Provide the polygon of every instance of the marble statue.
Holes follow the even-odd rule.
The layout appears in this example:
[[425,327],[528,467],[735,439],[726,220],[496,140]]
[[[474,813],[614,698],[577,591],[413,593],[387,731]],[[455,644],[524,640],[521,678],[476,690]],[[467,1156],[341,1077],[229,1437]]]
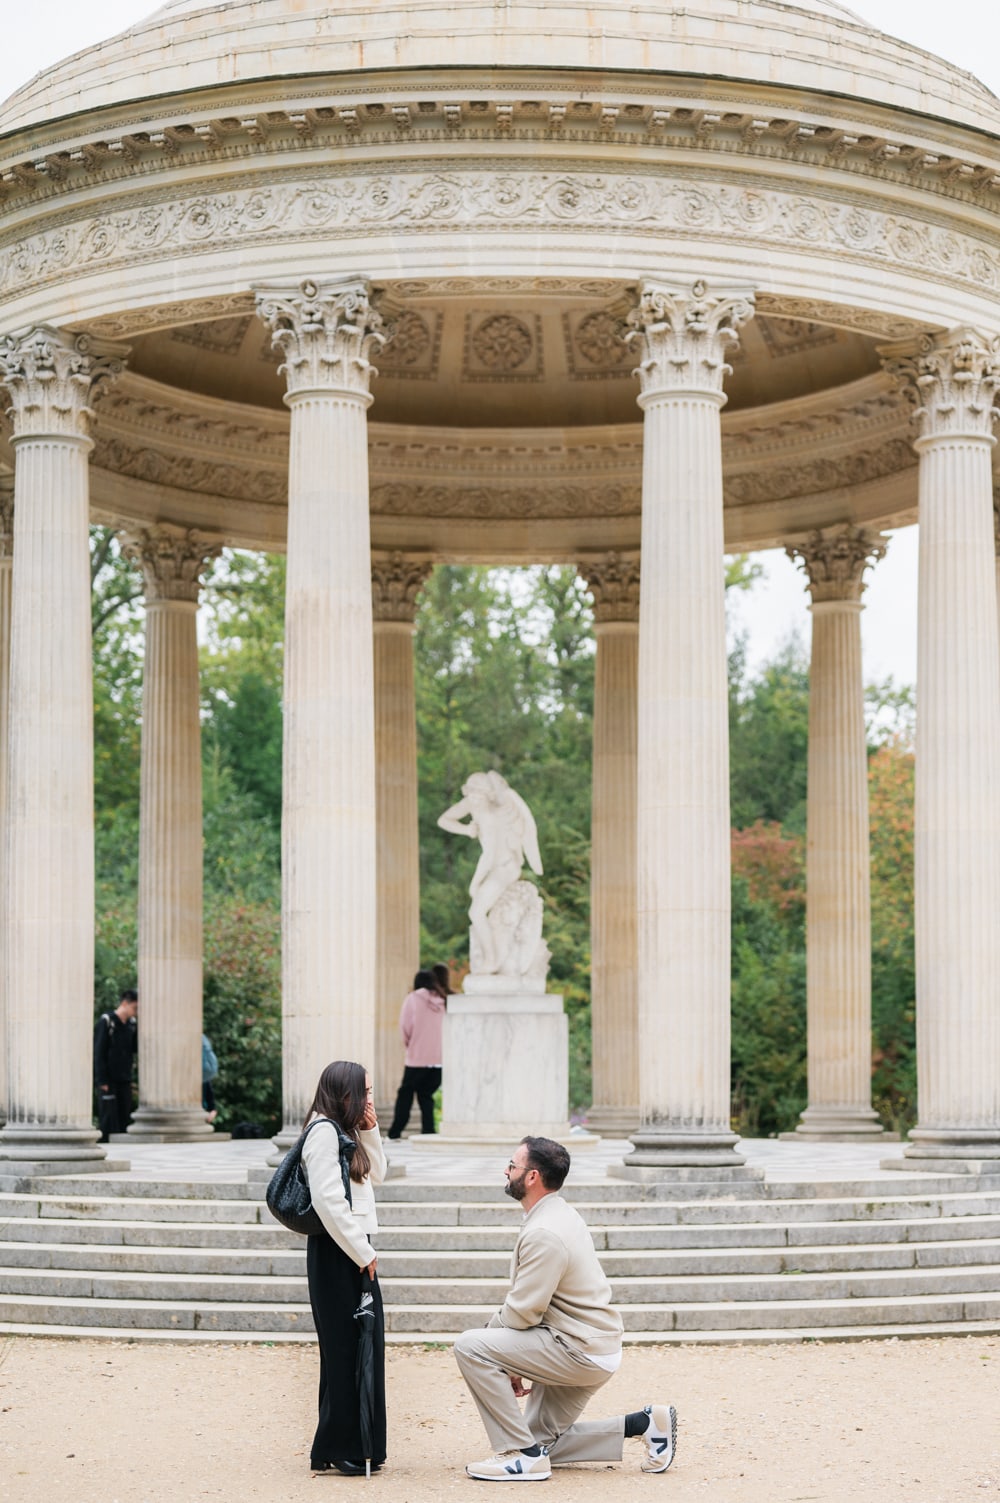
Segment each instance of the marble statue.
[[544,983],[550,954],[542,938],[543,901],[537,887],[519,877],[525,861],[537,876],[542,872],[535,821],[526,803],[497,771],[473,773],[462,786],[463,797],[438,818],[438,825],[447,831],[479,839],[483,849],[470,885],[470,970],[472,976],[496,976]]

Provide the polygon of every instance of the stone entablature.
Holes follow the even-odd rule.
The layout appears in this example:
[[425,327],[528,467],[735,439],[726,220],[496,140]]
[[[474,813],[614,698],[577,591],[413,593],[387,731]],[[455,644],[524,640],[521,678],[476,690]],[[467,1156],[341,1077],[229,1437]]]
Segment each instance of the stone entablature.
[[254,253],[261,281],[287,262],[288,245],[322,277],[342,277],[364,260],[366,274],[376,282],[398,270],[398,237],[417,231],[425,244],[418,259],[483,272],[556,272],[565,262],[568,235],[597,268],[610,230],[637,276],[658,274],[666,257],[685,281],[687,265],[702,263],[717,282],[736,251],[760,267],[761,292],[803,297],[828,278],[832,256],[849,303],[939,325],[979,321],[982,297],[1000,291],[999,216],[988,214],[947,213],[951,200],[930,206],[919,195],[875,194],[802,170],[775,181],[773,170],[729,172],[715,163],[714,175],[631,156],[628,164],[602,163],[581,151],[568,157],[453,157],[437,171],[400,153],[382,166],[311,164],[309,169],[229,163],[225,176],[193,180],[182,164],[159,180],[139,179],[120,197],[75,196],[4,231],[0,207],[0,311],[9,327],[29,323],[44,307],[46,319],[86,322],[147,302],[167,263],[182,300],[232,292],[229,252]]
[[[378,543],[381,520],[464,519],[478,524],[589,518],[609,528],[605,547],[636,547],[641,499],[642,437],[639,423],[575,430],[570,444],[561,430],[466,430],[384,424],[368,419],[373,529]],[[165,495],[184,492],[183,522],[216,531],[213,509],[221,501],[239,509],[233,534],[249,545],[283,547],[288,451],[288,414],[184,394],[128,372],[97,397],[92,473],[95,513],[112,522],[120,517],[116,475],[132,481],[131,502],[139,516],[146,505],[158,521]],[[768,407],[766,423],[760,409],[722,414],[726,512],[733,546],[746,547],[755,536],[762,545],[813,527],[813,509],[827,493],[864,488],[896,478],[904,501],[890,509],[894,525],[914,519],[916,463],[908,402],[879,374],[843,388]],[[874,496],[867,506],[874,520],[879,503]],[[798,504],[808,502],[808,513],[796,518]],[[484,553],[496,547],[484,539]]]

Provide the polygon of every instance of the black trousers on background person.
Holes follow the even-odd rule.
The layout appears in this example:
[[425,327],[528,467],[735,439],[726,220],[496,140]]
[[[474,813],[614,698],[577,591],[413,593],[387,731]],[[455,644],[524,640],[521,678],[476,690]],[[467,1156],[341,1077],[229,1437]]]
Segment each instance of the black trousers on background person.
[[129,1123],[132,1104],[132,1082],[111,1082],[106,1090],[98,1087],[98,1112],[100,1131],[100,1142],[108,1142],[111,1133],[124,1133]]
[[396,1100],[392,1124],[388,1131],[388,1138],[400,1138],[408,1123],[415,1094],[420,1107],[422,1124],[421,1131],[425,1136],[435,1133],[433,1096],[442,1081],[442,1071],[440,1067],[416,1067],[406,1066]]
[[[361,1442],[358,1398],[355,1371],[359,1329],[353,1315],[361,1299],[363,1270],[325,1233],[307,1238],[307,1270],[310,1299],[320,1353],[318,1423],[311,1449],[311,1465],[315,1471],[327,1469],[336,1461],[364,1461],[365,1455]],[[382,1465],[386,1457],[386,1423],[384,1365],[384,1319],[381,1293],[376,1275],[371,1281],[375,1318],[374,1343],[374,1397],[375,1419],[371,1466]]]

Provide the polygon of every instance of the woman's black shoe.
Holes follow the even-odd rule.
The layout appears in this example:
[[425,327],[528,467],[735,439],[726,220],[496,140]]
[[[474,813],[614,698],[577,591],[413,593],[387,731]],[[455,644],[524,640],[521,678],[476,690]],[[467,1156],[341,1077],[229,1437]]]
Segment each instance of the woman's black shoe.
[[[346,1459],[334,1460],[314,1470],[321,1471],[327,1471],[335,1469],[345,1475],[353,1476],[366,1474],[366,1462]],[[373,1473],[379,1470],[383,1463],[373,1463],[370,1468]]]

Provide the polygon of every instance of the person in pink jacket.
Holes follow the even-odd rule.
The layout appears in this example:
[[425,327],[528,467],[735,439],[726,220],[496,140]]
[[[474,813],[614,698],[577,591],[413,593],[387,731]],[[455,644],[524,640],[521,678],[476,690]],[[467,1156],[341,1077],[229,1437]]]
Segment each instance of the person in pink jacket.
[[435,1133],[433,1096],[442,1080],[442,1036],[446,999],[433,972],[421,970],[415,976],[412,990],[403,1001],[400,1018],[400,1029],[405,1046],[405,1066],[395,1105],[393,1120],[388,1132],[389,1139],[399,1139],[408,1122],[415,1094],[421,1110],[422,1133],[426,1135]]

